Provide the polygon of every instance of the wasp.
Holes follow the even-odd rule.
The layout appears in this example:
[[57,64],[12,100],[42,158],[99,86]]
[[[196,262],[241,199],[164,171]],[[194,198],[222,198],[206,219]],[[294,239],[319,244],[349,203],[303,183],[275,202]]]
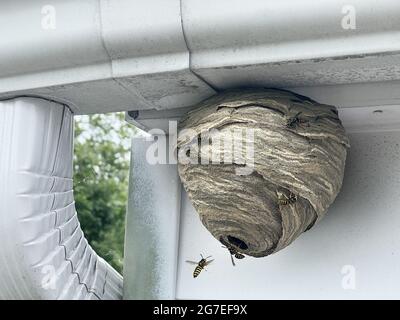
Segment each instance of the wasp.
[[294,129],[298,126],[302,124],[307,123],[307,121],[303,119],[300,119],[299,117],[302,112],[300,111],[293,117],[288,119],[286,125],[287,128]]
[[278,200],[278,205],[287,205],[295,203],[297,200],[297,196],[292,193],[290,193],[288,197],[286,194],[279,192],[277,192]]
[[235,263],[233,257],[235,257],[237,259],[242,259],[246,256],[238,252],[236,248],[232,247],[221,246],[224,248],[228,249],[229,251],[233,267],[234,265],[235,267]]
[[195,270],[194,268],[193,276],[194,278],[198,277],[202,270],[214,260],[206,260],[212,257],[210,256],[204,258],[202,254],[200,254],[201,258],[201,260],[197,262],[188,260],[185,262],[196,265]]

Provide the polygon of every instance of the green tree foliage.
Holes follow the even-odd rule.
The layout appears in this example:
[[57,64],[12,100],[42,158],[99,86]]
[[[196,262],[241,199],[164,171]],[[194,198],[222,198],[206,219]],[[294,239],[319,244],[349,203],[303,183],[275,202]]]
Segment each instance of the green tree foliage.
[[122,272],[125,223],[125,218],[128,190],[130,140],[136,129],[125,122],[123,112],[104,115],[80,116],[75,117],[74,191],[77,210],[81,225],[89,242],[96,252],[120,272]]

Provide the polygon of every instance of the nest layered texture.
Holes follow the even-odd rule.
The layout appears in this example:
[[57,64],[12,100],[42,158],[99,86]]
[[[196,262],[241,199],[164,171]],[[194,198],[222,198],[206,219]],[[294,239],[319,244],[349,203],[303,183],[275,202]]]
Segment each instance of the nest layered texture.
[[[318,103],[306,97],[287,91],[272,89],[226,91],[204,101],[182,118],[179,125],[178,148],[179,162],[178,167],[180,177],[192,203],[205,227],[223,244],[234,248],[239,252],[256,257],[262,257],[278,251],[289,245],[302,233],[310,228],[321,219],[339,192],[343,179],[346,155],[349,143],[335,107]],[[235,143],[237,135],[241,138],[241,143]],[[187,157],[182,162],[182,156]],[[186,161],[189,158],[196,161]]]

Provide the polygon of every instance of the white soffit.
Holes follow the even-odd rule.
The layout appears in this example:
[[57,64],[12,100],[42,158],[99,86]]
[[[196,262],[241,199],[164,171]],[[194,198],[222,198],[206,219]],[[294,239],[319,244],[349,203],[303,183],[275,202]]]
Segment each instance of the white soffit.
[[[368,83],[322,86],[286,88],[300,94],[308,96],[319,102],[336,106],[339,110],[340,117],[347,132],[391,131],[400,130],[400,81],[389,81],[391,82]],[[148,131],[152,129],[162,129],[164,132],[169,133],[169,121],[178,121],[184,113],[194,108],[195,106],[190,107],[164,110],[141,110],[128,112],[126,116],[127,121],[132,123],[143,130]]]
[[[43,19],[50,12],[42,10],[46,4],[42,0],[20,1],[4,0],[0,5],[0,98],[22,95],[42,96],[66,103],[78,114],[84,114],[127,110],[172,109],[190,106],[222,89],[237,87],[282,87],[306,94],[319,101],[339,105],[344,101],[347,107],[377,105],[384,100],[386,105],[400,104],[398,97],[400,74],[400,0],[353,0],[349,12],[348,1],[336,0],[315,1],[229,0],[86,0],[55,0],[50,3],[56,15],[56,29],[42,28]],[[374,94],[381,97],[374,102],[352,94],[348,86],[354,86],[359,92],[374,90]],[[356,29],[342,28],[342,19],[354,8]],[[338,94],[343,91],[347,92],[343,100]]]
[[[351,108],[339,108],[339,116],[347,133],[369,132],[400,131],[400,105],[386,105],[384,106],[374,106]],[[133,119],[130,115],[130,113],[127,114],[127,121],[133,124],[143,130],[153,134],[150,130],[155,129],[154,134],[159,134],[159,129],[163,130],[167,134],[176,134],[176,125],[171,123],[178,121],[185,112],[190,109],[181,108],[183,109],[174,109],[175,113],[163,111],[140,111]]]

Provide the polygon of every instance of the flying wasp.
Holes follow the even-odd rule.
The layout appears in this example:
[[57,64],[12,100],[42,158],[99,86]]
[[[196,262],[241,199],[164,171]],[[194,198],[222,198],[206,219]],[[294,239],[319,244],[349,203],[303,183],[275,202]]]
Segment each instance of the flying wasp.
[[298,126],[302,124],[307,123],[307,121],[303,119],[300,119],[299,116],[302,112],[300,111],[293,117],[287,120],[286,127],[291,129],[295,129]]
[[290,193],[288,197],[286,194],[279,192],[277,192],[278,200],[278,205],[286,205],[295,203],[297,200],[297,196],[292,193]]
[[228,249],[229,251],[233,267],[234,265],[235,267],[235,263],[233,257],[235,257],[237,259],[242,259],[246,256],[238,252],[236,248],[232,247],[222,246],[224,248]]
[[206,260],[212,257],[210,256],[204,258],[202,254],[200,254],[201,258],[201,260],[197,262],[188,260],[185,262],[196,265],[195,270],[194,268],[193,276],[194,278],[198,277],[202,270],[214,260]]

